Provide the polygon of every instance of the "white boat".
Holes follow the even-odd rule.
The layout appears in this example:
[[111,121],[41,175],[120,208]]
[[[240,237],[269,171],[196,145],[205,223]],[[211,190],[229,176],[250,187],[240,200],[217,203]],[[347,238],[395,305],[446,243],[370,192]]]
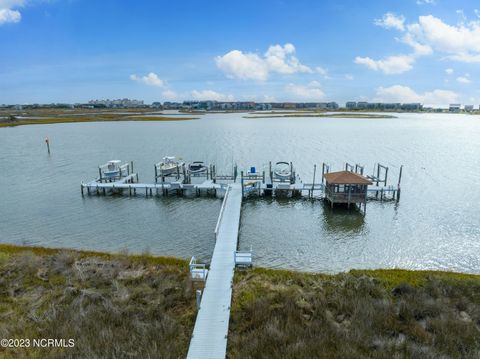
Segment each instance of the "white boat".
[[188,165],[188,169],[190,173],[197,174],[202,173],[207,171],[207,166],[201,161],[194,161]]
[[121,161],[119,160],[112,160],[107,162],[107,164],[103,166],[103,172],[102,170],[103,177],[107,178],[111,178],[120,177],[121,173],[121,169],[120,167]]
[[180,170],[180,168],[183,164],[183,162],[178,162],[174,156],[167,156],[162,159],[162,161],[159,165],[160,173],[164,176],[178,173]]
[[291,175],[291,168],[289,163],[287,162],[278,162],[275,164],[274,173],[274,177],[279,180],[284,181],[286,181],[290,179]]

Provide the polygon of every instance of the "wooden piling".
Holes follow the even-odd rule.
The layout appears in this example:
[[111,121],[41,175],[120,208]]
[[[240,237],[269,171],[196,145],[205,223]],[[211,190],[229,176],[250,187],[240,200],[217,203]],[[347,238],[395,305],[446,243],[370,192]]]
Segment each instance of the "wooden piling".
[[50,155],[50,148],[49,141],[48,137],[46,137],[45,142],[46,142],[48,154]]

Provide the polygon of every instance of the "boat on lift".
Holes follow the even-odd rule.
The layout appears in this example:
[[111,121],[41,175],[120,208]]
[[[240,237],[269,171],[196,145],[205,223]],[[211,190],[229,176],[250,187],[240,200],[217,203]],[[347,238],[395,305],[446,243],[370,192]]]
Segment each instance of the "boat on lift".
[[276,162],[273,173],[274,174],[274,178],[281,181],[286,181],[290,180],[292,173],[290,164],[287,162]]
[[104,178],[108,179],[112,179],[117,177],[121,177],[121,170],[120,166],[121,162],[120,160],[110,160],[112,161],[108,161],[105,165],[101,166],[102,168],[102,174]]
[[203,161],[194,161],[188,165],[188,169],[189,173],[194,174],[199,174],[203,173],[207,171],[207,166],[205,165]]
[[163,161],[158,164],[160,171],[163,176],[166,176],[178,173],[178,172],[183,165],[184,163],[179,161],[173,156],[167,156],[162,159],[162,160]]

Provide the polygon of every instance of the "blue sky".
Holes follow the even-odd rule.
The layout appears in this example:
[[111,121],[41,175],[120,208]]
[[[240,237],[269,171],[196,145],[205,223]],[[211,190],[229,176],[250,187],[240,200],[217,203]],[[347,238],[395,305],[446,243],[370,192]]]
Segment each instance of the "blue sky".
[[348,100],[411,102],[440,105],[456,102],[479,105],[480,97],[477,81],[480,74],[480,4],[473,1],[419,0],[389,1],[218,1],[0,0],[0,103],[84,102],[96,98],[132,98],[153,101],[178,101],[190,99],[277,101],[336,101],[342,104]]

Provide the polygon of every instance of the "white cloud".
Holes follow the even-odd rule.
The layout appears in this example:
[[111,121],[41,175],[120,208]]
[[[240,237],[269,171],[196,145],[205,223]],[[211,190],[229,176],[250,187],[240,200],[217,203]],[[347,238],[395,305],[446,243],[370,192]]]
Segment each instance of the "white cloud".
[[345,74],[344,77],[345,75],[345,79],[350,81],[354,80],[354,76],[350,74]]
[[440,19],[431,15],[419,17],[418,23],[408,25],[408,31],[413,41],[433,49],[433,50],[447,54],[447,57],[454,60],[464,62],[480,62],[480,21],[472,21],[455,25],[451,25],[447,24]]
[[464,76],[460,76],[456,78],[457,82],[464,84],[468,84],[471,83],[470,77],[469,74],[465,74]]
[[371,69],[375,71],[381,71],[386,74],[400,74],[410,70],[413,68],[413,64],[415,60],[414,56],[410,55],[398,55],[396,56],[390,56],[383,59],[378,60],[374,60],[369,57],[361,57],[357,56],[354,61],[356,64],[360,64],[366,66]]
[[417,5],[431,4],[435,4],[435,0],[418,0],[416,1]]
[[447,90],[435,89],[435,90],[421,94],[417,93],[408,86],[396,85],[388,87],[379,87],[376,91],[376,98],[372,101],[379,102],[419,102],[427,105],[442,106],[447,105],[450,103],[458,102],[459,95],[453,91]]
[[174,91],[169,89],[166,90],[162,92],[162,97],[167,101],[172,101],[177,100],[179,99],[179,95]]
[[375,25],[383,27],[387,29],[392,29],[392,28],[396,29],[400,31],[404,31],[405,29],[404,23],[406,18],[402,15],[397,15],[391,12],[386,12],[381,19],[375,19],[374,22]]
[[446,70],[445,68],[445,73],[449,75],[453,74],[454,72],[455,71],[451,68],[447,68]]
[[165,86],[165,82],[159,78],[157,74],[151,72],[146,75],[141,77],[136,75],[137,74],[131,74],[129,78],[133,81],[140,82],[146,85],[151,86],[163,87]]
[[215,57],[215,61],[218,68],[222,70],[229,78],[234,78],[246,80],[250,79],[262,81],[266,80],[270,73],[290,74],[299,73],[313,73],[312,69],[305,65],[301,64],[297,57],[294,55],[296,50],[293,44],[288,43],[283,46],[277,44],[270,46],[263,56],[253,53],[245,53],[239,50],[233,50],[222,56]]
[[414,55],[418,56],[422,56],[429,55],[433,52],[432,47],[427,44],[422,44],[414,39],[411,33],[406,33],[401,40],[401,41],[410,46],[411,46],[414,51]]
[[321,85],[316,81],[311,81],[307,86],[295,84],[291,83],[285,86],[285,91],[290,95],[298,99],[310,101],[315,101],[320,100],[324,98],[325,94],[319,86]]
[[309,67],[302,64],[299,61],[294,55],[295,51],[295,48],[293,44],[288,43],[283,46],[277,45],[270,46],[265,55],[265,61],[270,71],[284,74],[303,73],[311,73],[312,71]]
[[14,10],[14,8],[21,7],[25,5],[25,0],[0,0],[0,25],[8,23],[17,23],[21,21],[21,14],[18,10]]
[[244,53],[238,50],[233,50],[222,56],[217,56],[215,60],[217,67],[221,69],[229,78],[236,78],[245,80],[249,79],[260,80],[267,80],[269,70],[263,59],[256,54],[252,53]]
[[233,95],[227,95],[213,91],[214,90],[204,90],[200,91],[194,90],[191,92],[191,96],[193,100],[197,100],[201,101],[202,100],[223,101],[233,101],[235,100]]
[[315,69],[316,72],[325,77],[328,77],[328,71],[324,68],[319,66],[318,65]]

